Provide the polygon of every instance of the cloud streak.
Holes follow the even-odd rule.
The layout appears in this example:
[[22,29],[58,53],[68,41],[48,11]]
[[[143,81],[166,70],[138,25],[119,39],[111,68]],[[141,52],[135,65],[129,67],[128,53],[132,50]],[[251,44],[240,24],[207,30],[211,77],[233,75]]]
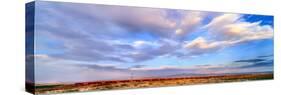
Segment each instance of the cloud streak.
[[[37,72],[35,76],[36,82],[43,83],[54,83],[63,82],[67,83],[72,82],[98,81],[105,80],[121,80],[135,78],[135,79],[140,78],[168,77],[173,76],[171,77],[176,77],[182,75],[186,76],[209,75],[236,73],[265,72],[270,72],[273,67],[273,60],[270,58],[261,59],[253,58],[255,59],[237,60],[232,62],[234,63],[228,64],[205,65],[183,66],[167,66],[151,67],[147,67],[147,65],[137,65],[130,67],[126,68],[122,68],[118,67],[118,64],[109,64],[107,65],[87,63],[82,63],[72,62],[71,60],[67,60],[59,59],[55,60],[51,57],[47,57],[47,55],[37,55],[37,59],[41,64],[35,64],[35,68]],[[74,64],[71,64],[65,62],[70,62]],[[48,72],[43,71],[48,69]],[[65,77],[58,77],[62,75]]]

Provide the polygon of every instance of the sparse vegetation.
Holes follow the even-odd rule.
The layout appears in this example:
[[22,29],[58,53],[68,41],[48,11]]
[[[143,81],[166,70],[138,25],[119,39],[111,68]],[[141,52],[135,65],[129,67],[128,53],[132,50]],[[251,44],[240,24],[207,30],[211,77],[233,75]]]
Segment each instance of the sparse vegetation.
[[71,84],[66,84],[46,85],[37,85],[35,91],[36,95],[37,94],[58,93],[78,91],[86,91],[101,90],[122,89],[133,88],[154,87],[168,86],[185,85],[199,84],[210,83],[232,82],[245,81],[254,80],[258,80],[273,79],[273,73],[265,74],[266,73],[262,73],[260,74],[249,74],[231,75],[211,76],[192,77],[178,78],[160,78],[144,79],[126,80],[110,81],[90,82],[79,83]]

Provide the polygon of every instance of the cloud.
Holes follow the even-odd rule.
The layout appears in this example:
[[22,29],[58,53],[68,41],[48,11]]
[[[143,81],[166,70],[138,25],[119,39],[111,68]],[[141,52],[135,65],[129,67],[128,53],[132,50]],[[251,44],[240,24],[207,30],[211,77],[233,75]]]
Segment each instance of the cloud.
[[[170,31],[172,33],[173,28],[175,27],[175,23],[172,19],[166,18],[166,11],[162,9],[158,9],[154,8],[152,9],[135,7],[129,8],[121,6],[116,6],[96,5],[92,6],[94,5],[83,4],[83,6],[80,4],[58,4],[56,5],[57,11],[64,13],[65,15],[70,14],[71,14],[72,18],[74,18],[78,19],[77,16],[83,16],[83,18],[78,18],[85,23],[92,25],[94,23],[88,21],[94,21],[102,25],[99,26],[103,27],[101,26],[115,25],[119,25],[116,27],[120,27],[120,28],[130,32],[141,32],[145,31],[162,36],[169,36],[167,35]],[[113,32],[111,31],[107,31],[111,33]],[[52,4],[46,4],[49,5],[54,5]],[[73,14],[77,14],[78,15],[73,15]],[[123,11],[123,13],[119,13]]]
[[[65,3],[39,2],[37,5],[42,6],[37,9],[35,29],[36,29],[35,36],[36,36],[35,45],[36,57],[38,63],[45,63],[35,65],[40,68],[47,68],[38,71],[39,76],[38,80],[58,80],[63,81],[60,75],[66,75],[67,81],[84,81],[129,78],[132,72],[137,76],[141,77],[164,76],[182,73],[192,73],[196,74],[201,73],[225,73],[221,71],[234,72],[239,72],[244,65],[242,72],[246,72],[249,67],[264,67],[259,65],[270,63],[270,60],[256,62],[257,64],[253,65],[253,59],[245,60],[237,60],[236,64],[204,65],[200,65],[191,67],[179,66],[164,66],[157,63],[150,63],[149,61],[154,59],[167,57],[171,58],[190,57],[194,57],[217,52],[222,49],[248,42],[253,41],[273,38],[273,30],[271,26],[265,25],[260,25],[260,22],[254,22],[252,23],[244,21],[241,15],[235,14],[229,14],[215,13],[212,18],[208,12],[198,12],[179,10],[134,7],[130,8],[118,6],[95,5],[71,3]],[[142,65],[142,62],[148,62],[149,64]],[[157,67],[151,67],[150,64],[155,64]],[[263,59],[265,56],[261,56]],[[123,66],[118,65],[119,63]]]
[[271,55],[260,55],[262,56],[257,56],[256,58],[241,60],[237,60],[233,62],[238,63],[245,64],[245,65],[238,67],[241,68],[250,68],[265,67],[269,67],[273,68],[273,62],[274,64],[273,56]]
[[272,27],[268,25],[263,25],[262,27],[259,23],[261,22],[257,22],[249,23],[251,22],[246,22],[243,20],[241,15],[237,14],[222,14],[212,19],[207,25],[203,26],[202,25],[202,29],[207,29],[208,34],[209,32],[208,40],[205,38],[200,36],[191,41],[187,41],[183,44],[183,48],[184,48],[189,52],[186,56],[190,56],[206,54],[210,53],[215,52],[224,48],[225,48],[237,45],[241,43],[266,39],[272,39],[273,37],[273,31]]
[[199,37],[197,38],[189,43],[188,43],[183,47],[191,49],[195,48],[200,49],[209,49],[213,48],[218,47],[218,43],[208,43],[203,37]]
[[272,55],[265,55],[261,56],[258,56],[258,58],[266,58],[274,56]]
[[247,62],[254,63],[266,61],[263,59],[249,59],[247,60],[243,60],[233,61],[236,62]]
[[254,40],[267,39],[272,39],[273,35],[273,30],[271,26],[267,25],[262,25],[262,27],[259,23],[261,22],[255,22],[251,23],[249,22],[245,22],[242,17],[242,15],[236,14],[223,14],[213,19],[210,23],[205,26],[204,27],[208,29],[208,31],[215,35],[215,39],[220,40],[224,40],[242,42]]
[[167,40],[161,40],[154,43],[152,44],[151,42],[150,44],[146,43],[148,45],[144,48],[142,48],[136,49],[136,50],[123,55],[123,57],[125,57],[129,58],[134,62],[141,62],[153,59],[161,56],[168,55],[173,52],[177,50],[177,48],[179,48],[178,42],[172,41],[173,40],[169,40],[165,39]]
[[182,15],[183,13],[183,17],[179,24],[177,29],[175,30],[175,34],[178,36],[185,36],[189,33],[193,32],[201,25],[204,18],[205,16],[206,18],[206,14],[205,14],[201,12],[183,12]]
[[[238,60],[231,64],[225,63],[227,64],[216,64],[202,65],[186,66],[182,66],[164,65],[155,67],[151,67],[147,65],[140,65],[142,64],[132,66],[127,68],[121,68],[116,64],[111,64],[89,63],[85,63],[77,62],[70,60],[66,60],[62,59],[56,60],[51,59],[51,57],[45,57],[48,55],[41,55],[43,56],[36,59],[38,62],[45,61],[45,64],[35,64],[36,76],[35,74],[36,83],[59,83],[64,82],[62,83],[77,82],[93,81],[110,80],[121,80],[135,78],[135,79],[140,78],[164,77],[179,77],[179,75],[189,76],[193,76],[205,74],[212,75],[218,74],[235,73],[242,73],[261,72],[266,70],[270,71],[273,66],[273,60],[269,59],[263,61],[257,60],[259,61],[252,61],[257,59]],[[253,64],[252,62],[258,62]]]
[[[135,8],[129,8],[120,6],[88,5],[86,4],[83,6],[76,4],[67,4],[69,3],[57,4],[43,2],[45,3],[39,3],[47,7],[40,7],[40,12],[44,12],[44,14],[38,14],[42,18],[38,18],[37,29],[38,30],[37,35],[45,35],[54,41],[63,43],[63,45],[65,52],[62,54],[55,54],[50,56],[59,57],[69,59],[85,61],[105,61],[128,62],[139,62],[153,59],[166,54],[171,54],[175,52],[176,50],[181,48],[187,50],[187,52],[180,52],[179,55],[194,56],[214,52],[223,48],[232,46],[236,44],[255,40],[272,38],[273,34],[273,29],[269,26],[260,26],[258,22],[252,23],[246,22],[242,20],[240,15],[234,14],[223,14],[213,18],[207,25],[203,25],[203,21],[208,15],[207,13],[178,10],[170,10],[143,8],[133,7]],[[189,34],[198,30],[196,29],[206,29],[209,34],[213,37],[207,39],[204,37],[198,37],[191,41],[186,41],[187,43],[183,43],[176,39],[185,37]],[[149,41],[135,37],[134,34],[146,33],[157,40]],[[174,16],[175,15],[169,16],[169,12],[172,12],[178,16],[176,20]],[[176,45],[162,41],[167,39],[171,42],[178,44]],[[131,41],[124,40],[125,37],[131,40]],[[120,14],[120,11],[127,11],[124,13]],[[48,20],[44,19],[48,16]]]
[[129,68],[131,70],[142,68],[146,67],[146,65],[135,65]]
[[136,48],[140,49],[147,48],[151,48],[159,46],[159,43],[155,42],[146,41],[140,40],[136,40],[138,41],[134,41],[132,46],[134,46]]
[[101,70],[110,71],[127,71],[127,69],[118,68],[114,65],[109,65],[95,64],[75,64],[75,66],[88,68],[89,69]]
[[189,42],[187,42],[182,46],[188,53],[185,55],[182,56],[196,56],[204,54],[206,54],[210,53],[215,52],[221,49],[232,45],[236,43],[235,42],[227,41],[218,41],[208,42],[205,38],[201,37],[199,37]]
[[[52,54],[50,56],[67,59],[86,61],[100,61],[133,62],[139,62],[148,60],[173,52],[178,46],[173,44],[179,43],[170,37],[183,36],[194,31],[201,22],[203,18],[203,13],[186,11],[177,11],[176,14],[181,15],[178,21],[172,17],[167,16],[169,11],[174,11],[176,10],[169,10],[145,8],[130,8],[119,6],[89,5],[85,4],[81,5],[70,3],[63,3],[41,2],[39,4],[46,7],[41,7],[37,10],[42,13],[37,15],[41,17],[37,19],[36,28],[37,30],[36,35],[43,36],[37,38],[47,38],[52,42],[59,42],[64,53]],[[133,36],[139,33],[148,33],[149,36],[153,36],[153,38],[158,38],[154,41],[147,41]],[[125,38],[131,39],[132,41],[123,40]],[[46,44],[42,44],[46,46],[39,46],[42,47],[50,47]],[[120,14],[120,11],[125,11],[124,13]],[[177,32],[176,29],[182,30]],[[179,32],[181,33],[174,33]]]
[[36,83],[65,83],[82,82],[93,81],[110,80],[114,80],[129,79],[130,77],[130,72],[128,72],[128,70],[119,69],[112,66],[105,66],[95,65],[91,64],[91,65],[84,64],[79,64],[79,66],[76,64],[67,64],[63,63],[65,64],[47,64],[37,65],[36,67],[36,71],[35,75]]
[[240,68],[251,68],[264,67],[269,67],[273,68],[273,60],[267,60],[265,61],[257,62],[250,65],[244,66]]

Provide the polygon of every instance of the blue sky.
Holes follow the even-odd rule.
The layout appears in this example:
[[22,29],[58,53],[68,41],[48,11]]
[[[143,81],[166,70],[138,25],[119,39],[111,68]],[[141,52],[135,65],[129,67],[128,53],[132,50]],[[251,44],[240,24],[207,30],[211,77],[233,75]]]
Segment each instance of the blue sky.
[[133,72],[135,78],[155,77],[162,77],[179,74],[212,74],[235,73],[243,73],[273,71],[273,16],[243,14],[180,10],[151,8],[131,7],[113,6],[89,4],[51,2],[41,1],[36,1],[35,28],[35,55],[36,60],[35,67],[35,81],[41,83],[72,82],[89,81],[108,80],[129,79]]

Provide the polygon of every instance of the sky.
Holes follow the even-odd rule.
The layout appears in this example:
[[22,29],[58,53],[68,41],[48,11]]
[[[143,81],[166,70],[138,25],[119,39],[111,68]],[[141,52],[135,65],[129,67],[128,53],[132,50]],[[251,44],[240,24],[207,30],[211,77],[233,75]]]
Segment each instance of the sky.
[[34,62],[35,80],[36,83],[63,83],[112,80],[134,79],[145,78],[166,77],[180,75],[204,75],[227,74],[262,72],[273,72],[273,16],[231,13],[210,12],[202,11],[180,10],[136,7],[116,6],[89,4],[52,2],[46,1],[36,1],[35,6],[34,52],[35,64]]

